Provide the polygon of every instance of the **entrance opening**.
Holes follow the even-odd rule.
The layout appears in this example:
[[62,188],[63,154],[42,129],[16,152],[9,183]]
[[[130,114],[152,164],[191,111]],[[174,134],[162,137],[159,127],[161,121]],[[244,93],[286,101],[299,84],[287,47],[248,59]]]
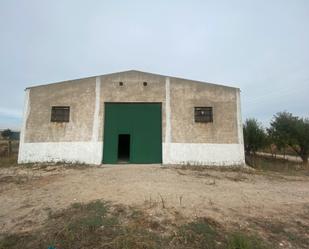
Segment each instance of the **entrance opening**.
[[118,139],[118,162],[121,163],[128,163],[130,159],[130,135],[128,134],[119,134]]

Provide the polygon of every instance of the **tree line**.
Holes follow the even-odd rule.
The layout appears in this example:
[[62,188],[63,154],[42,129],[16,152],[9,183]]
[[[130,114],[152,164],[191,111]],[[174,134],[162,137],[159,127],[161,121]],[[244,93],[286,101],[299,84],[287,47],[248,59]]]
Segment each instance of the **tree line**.
[[260,122],[259,122],[254,118],[250,118],[245,121],[243,128],[244,133],[244,137],[245,151],[247,155],[252,154],[256,154],[258,151],[274,145],[280,151],[284,151],[287,149],[291,149],[301,158],[304,163],[308,163],[309,149],[309,119],[295,116],[291,113],[287,112],[280,112],[275,115],[270,123],[270,127],[265,129]]
[[[7,146],[7,156],[10,156],[12,153],[12,141],[14,138],[14,132],[9,129],[6,129],[0,132],[0,136],[7,141],[8,145]],[[1,155],[1,151],[0,153]]]

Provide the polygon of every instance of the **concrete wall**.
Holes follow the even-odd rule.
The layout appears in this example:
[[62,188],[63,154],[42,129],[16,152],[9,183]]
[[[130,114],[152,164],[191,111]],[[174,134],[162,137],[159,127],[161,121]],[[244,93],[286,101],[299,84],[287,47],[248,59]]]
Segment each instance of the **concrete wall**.
[[[196,83],[186,80],[171,78],[171,117],[172,141],[176,143],[238,143],[237,122],[236,90],[233,88],[218,86],[202,83]],[[213,107],[213,123],[196,123],[194,120],[194,108],[199,106],[209,106]]]
[[[58,161],[78,162],[96,164],[101,164],[104,143],[103,139],[104,127],[104,102],[162,102],[162,141],[163,163],[170,164],[174,163],[208,165],[238,165],[244,163],[240,105],[239,89],[146,73],[133,71],[118,73],[34,87],[26,90],[24,121],[21,137],[19,162]],[[58,105],[70,106],[70,123],[50,123],[51,107]],[[194,123],[194,106],[213,106],[214,118],[213,123]],[[123,82],[123,86],[119,86],[119,82]],[[143,82],[147,82],[147,86],[143,86]]]
[[[169,107],[170,111],[168,123],[170,134],[167,136],[163,145],[163,162],[167,164],[213,165],[244,165],[244,154],[240,105],[239,89],[211,84],[208,84],[175,78],[170,78],[167,82],[169,86]],[[194,120],[194,108],[199,106],[209,106],[213,107],[213,123],[196,123]]]
[[[95,102],[95,78],[91,78],[87,79],[67,82],[63,84],[54,84],[31,88],[29,90],[29,115],[26,121],[25,143],[41,142],[62,142],[83,141],[87,141],[91,139]],[[70,106],[70,122],[66,123],[62,123],[50,122],[51,118],[51,106]]]

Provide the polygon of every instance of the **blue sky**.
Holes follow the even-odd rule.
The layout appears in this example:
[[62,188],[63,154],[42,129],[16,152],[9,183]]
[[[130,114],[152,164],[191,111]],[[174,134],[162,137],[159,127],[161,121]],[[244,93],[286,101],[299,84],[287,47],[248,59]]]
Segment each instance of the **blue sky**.
[[217,83],[221,83],[241,88],[243,119],[254,116],[266,126],[276,112],[286,110],[301,116],[309,117],[309,0],[218,0],[208,1],[186,0],[126,1],[115,0],[111,1],[97,0],[35,0],[0,0],[0,85],[1,89],[0,106],[0,128],[19,128],[21,124],[24,95],[24,88],[28,86],[132,69]]

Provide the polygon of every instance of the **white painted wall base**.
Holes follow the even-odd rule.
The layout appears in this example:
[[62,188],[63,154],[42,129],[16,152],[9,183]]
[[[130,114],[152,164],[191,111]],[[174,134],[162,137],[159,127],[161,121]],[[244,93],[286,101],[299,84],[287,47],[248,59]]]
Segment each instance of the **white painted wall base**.
[[23,143],[23,144],[19,153],[18,163],[23,163],[46,162],[60,162],[77,163],[98,164],[102,164],[103,146],[103,142],[49,142],[47,143],[43,142],[41,143]]
[[[162,143],[163,164],[201,165],[227,166],[238,165],[244,165],[244,154],[243,145],[239,144],[213,144],[191,143]],[[103,142],[53,142],[43,143],[23,143],[21,150],[19,153],[18,163],[52,162],[82,163],[91,164],[101,164],[103,155]]]
[[163,164],[174,164],[191,165],[228,166],[243,165],[245,164],[244,153],[244,149],[242,144],[215,144],[193,143],[163,143],[162,149],[163,155]]

